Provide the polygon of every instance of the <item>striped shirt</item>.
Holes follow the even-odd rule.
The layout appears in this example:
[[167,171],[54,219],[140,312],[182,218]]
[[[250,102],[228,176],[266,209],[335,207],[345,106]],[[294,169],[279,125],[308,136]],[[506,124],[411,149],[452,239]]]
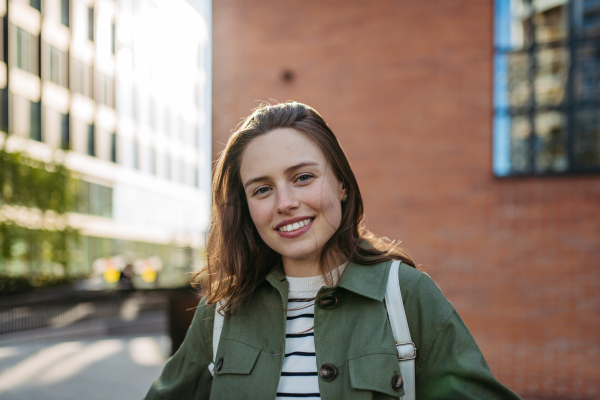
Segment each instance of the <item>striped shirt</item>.
[[[289,283],[286,330],[285,351],[285,356],[277,392],[276,400],[288,400],[294,398],[316,399],[320,398],[317,366],[316,361],[314,337],[314,300],[321,287],[326,286],[322,276],[301,278],[293,277],[286,277]],[[332,273],[335,285],[347,264],[345,263]]]

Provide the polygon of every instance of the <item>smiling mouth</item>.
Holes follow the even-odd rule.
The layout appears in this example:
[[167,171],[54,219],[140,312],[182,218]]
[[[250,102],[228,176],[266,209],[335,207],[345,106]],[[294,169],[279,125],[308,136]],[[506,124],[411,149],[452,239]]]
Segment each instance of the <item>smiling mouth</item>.
[[292,232],[301,229],[301,228],[310,224],[314,218],[306,218],[308,219],[296,222],[295,222],[291,224],[285,225],[276,230],[282,232]]

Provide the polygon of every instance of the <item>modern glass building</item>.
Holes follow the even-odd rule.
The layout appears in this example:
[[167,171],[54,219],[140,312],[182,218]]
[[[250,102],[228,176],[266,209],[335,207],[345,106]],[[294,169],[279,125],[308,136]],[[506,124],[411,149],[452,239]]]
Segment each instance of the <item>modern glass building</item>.
[[[211,162],[210,78],[211,72],[210,1],[196,2],[196,9],[183,0],[37,0],[0,0],[2,47],[0,63],[0,130],[9,135],[11,145],[41,159],[64,154],[64,164],[78,177],[80,195],[76,209],[69,215],[69,223],[81,233],[70,270],[75,273],[111,277],[106,271],[121,269],[131,263],[141,284],[168,286],[180,284],[190,277],[179,273],[198,261],[195,249],[201,248],[208,219]],[[18,261],[9,268],[19,269]]]

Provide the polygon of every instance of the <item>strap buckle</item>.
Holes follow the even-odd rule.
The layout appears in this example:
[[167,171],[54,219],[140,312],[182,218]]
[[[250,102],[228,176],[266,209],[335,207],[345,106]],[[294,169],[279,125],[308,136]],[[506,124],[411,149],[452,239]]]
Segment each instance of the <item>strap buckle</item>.
[[403,361],[412,360],[416,358],[417,354],[417,348],[413,342],[402,342],[400,343],[396,343],[396,348],[398,356],[398,361]]

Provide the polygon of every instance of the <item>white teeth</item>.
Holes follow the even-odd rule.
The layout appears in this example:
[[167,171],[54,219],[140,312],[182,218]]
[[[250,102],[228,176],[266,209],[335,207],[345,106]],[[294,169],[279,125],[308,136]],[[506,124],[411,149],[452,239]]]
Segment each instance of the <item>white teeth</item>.
[[300,228],[308,225],[311,221],[311,219],[307,219],[302,221],[301,221],[291,224],[286,225],[279,228],[279,231],[286,232],[294,231],[300,229]]

